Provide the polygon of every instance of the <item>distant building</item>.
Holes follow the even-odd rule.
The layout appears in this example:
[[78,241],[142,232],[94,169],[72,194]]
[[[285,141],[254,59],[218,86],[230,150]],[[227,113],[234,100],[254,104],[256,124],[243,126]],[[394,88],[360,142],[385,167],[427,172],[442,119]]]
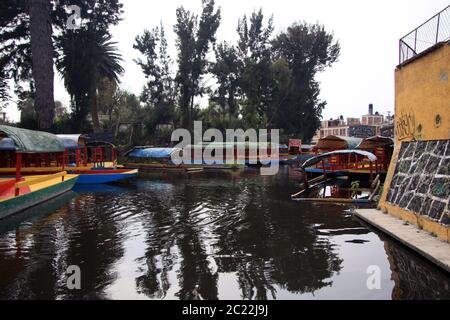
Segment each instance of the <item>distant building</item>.
[[[347,137],[367,138],[378,135],[384,136],[382,133],[384,127],[393,126],[391,116],[385,117],[377,112],[373,113],[373,104],[369,104],[368,114],[363,115],[361,118],[347,118],[345,121],[343,115],[336,119],[325,120],[321,122],[321,127],[317,132],[313,139],[313,142],[317,142],[318,140],[331,135]],[[388,137],[393,138],[393,131],[391,135],[389,130],[384,130],[385,133],[389,133]]]

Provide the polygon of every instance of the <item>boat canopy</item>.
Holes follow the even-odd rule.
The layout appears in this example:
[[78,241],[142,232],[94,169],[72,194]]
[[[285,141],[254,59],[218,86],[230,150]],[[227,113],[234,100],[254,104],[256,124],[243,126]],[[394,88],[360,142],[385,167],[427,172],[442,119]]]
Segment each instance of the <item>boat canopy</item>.
[[324,138],[320,139],[314,148],[314,149],[319,150],[329,149],[330,150],[336,150],[343,149],[345,150],[350,149],[354,149],[362,142],[361,138],[352,137],[336,136],[331,135]]
[[[64,152],[65,149],[63,144],[55,135],[45,132],[28,130],[4,125],[0,125],[0,150],[13,150],[22,153],[57,153]],[[1,143],[5,138],[10,138],[5,141]],[[13,143],[13,147],[11,149],[11,143]],[[5,149],[2,149],[4,145]]]
[[371,162],[375,162],[378,158],[372,153],[367,151],[359,150],[336,150],[338,151],[327,152],[329,153],[324,153],[309,159],[303,163],[302,168],[306,168],[314,165],[320,162],[325,158],[326,158],[337,155],[353,154],[367,157]]
[[379,136],[375,136],[373,137],[367,138],[362,141],[356,148],[357,149],[372,149],[380,147],[389,146],[393,146],[394,142],[392,138]]
[[134,148],[126,154],[127,157],[142,158],[154,158],[158,159],[165,158],[170,158],[173,153],[181,151],[181,149],[175,148]]
[[68,149],[77,149],[81,147],[85,146],[85,139],[83,135],[79,134],[60,134],[62,135],[57,135],[58,139],[63,143],[65,148]]

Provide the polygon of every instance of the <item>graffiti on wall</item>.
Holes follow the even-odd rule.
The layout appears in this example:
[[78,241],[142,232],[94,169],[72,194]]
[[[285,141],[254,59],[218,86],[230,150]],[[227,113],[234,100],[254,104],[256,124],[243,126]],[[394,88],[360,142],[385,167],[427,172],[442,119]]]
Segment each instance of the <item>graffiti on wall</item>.
[[423,141],[403,142],[401,148],[391,185],[386,200],[389,203],[420,215],[425,216],[446,226],[450,226],[449,196],[450,192],[450,140],[444,140],[440,141]]
[[397,138],[400,140],[411,138],[415,140],[419,140],[422,127],[420,124],[416,127],[416,120],[414,114],[408,113],[401,113],[396,120],[396,130]]

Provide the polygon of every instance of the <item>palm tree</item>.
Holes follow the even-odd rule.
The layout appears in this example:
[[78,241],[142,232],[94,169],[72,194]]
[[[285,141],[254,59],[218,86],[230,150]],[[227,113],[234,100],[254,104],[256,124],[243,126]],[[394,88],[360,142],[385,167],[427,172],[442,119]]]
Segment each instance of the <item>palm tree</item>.
[[94,28],[88,28],[75,31],[69,31],[60,37],[58,43],[61,52],[60,57],[57,62],[57,68],[64,80],[66,88],[71,96],[75,110],[75,121],[78,129],[81,129],[81,124],[84,120],[89,110],[91,114],[93,124],[94,132],[101,131],[98,115],[97,104],[97,98],[98,84],[102,78],[106,78],[119,84],[119,77],[124,71],[120,64],[122,60],[117,48],[116,43],[111,40],[112,36],[105,30],[98,30]]
[[30,22],[30,31],[32,62],[32,70],[35,86],[35,109],[37,113],[38,123],[40,129],[50,129],[53,123],[54,113],[54,89],[53,52],[51,11],[51,5],[50,0],[31,0],[29,4]]

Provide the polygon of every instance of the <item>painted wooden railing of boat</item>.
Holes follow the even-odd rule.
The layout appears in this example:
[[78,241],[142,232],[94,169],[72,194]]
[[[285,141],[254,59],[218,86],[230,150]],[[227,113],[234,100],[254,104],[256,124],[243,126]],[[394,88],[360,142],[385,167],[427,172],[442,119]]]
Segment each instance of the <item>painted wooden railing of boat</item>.
[[138,169],[125,169],[117,168],[117,153],[116,148],[113,144],[105,142],[92,142],[88,144],[84,136],[80,134],[72,135],[56,135],[64,145],[65,149],[65,156],[66,170],[71,173],[78,174],[77,184],[102,184],[116,182],[130,179],[138,176]]
[[[77,180],[78,175],[68,174],[60,164],[63,164],[64,152],[64,147],[60,141],[53,135],[48,133],[28,130],[7,126],[0,125],[0,219],[1,219],[24,210],[30,207],[37,205],[71,190]],[[58,171],[49,173],[42,165],[50,165],[58,166]],[[44,169],[37,171],[34,169]]]

